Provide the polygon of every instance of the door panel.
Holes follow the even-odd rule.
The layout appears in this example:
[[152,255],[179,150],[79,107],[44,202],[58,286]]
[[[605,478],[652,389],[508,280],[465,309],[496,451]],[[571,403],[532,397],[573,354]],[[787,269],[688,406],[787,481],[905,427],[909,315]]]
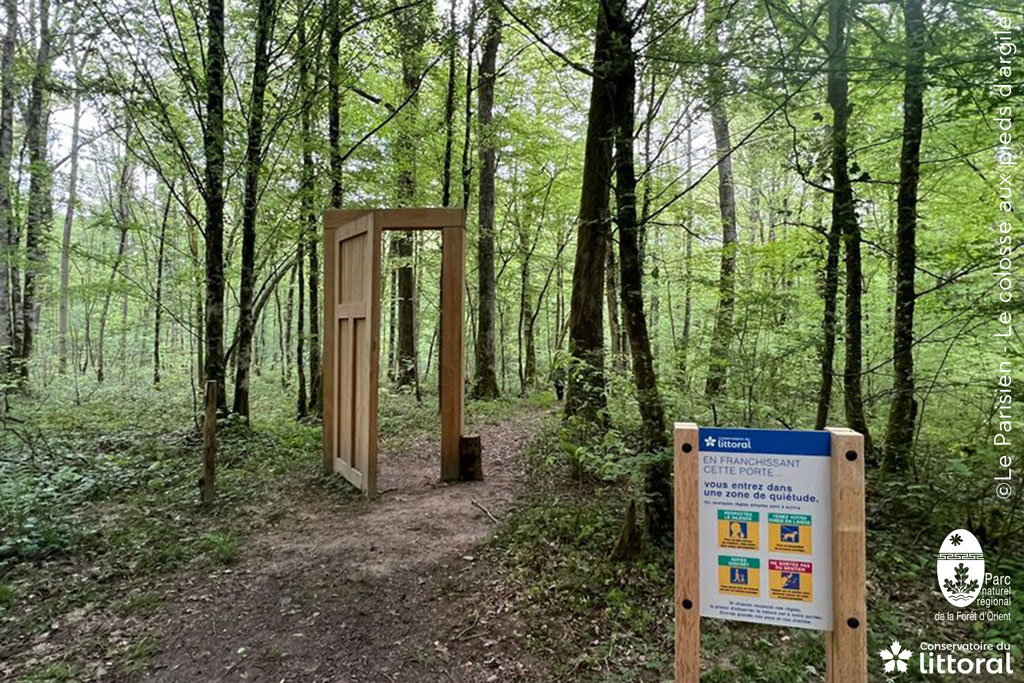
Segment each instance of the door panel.
[[371,213],[333,230],[325,231],[325,262],[327,282],[335,282],[330,292],[332,299],[328,305],[331,327],[336,332],[325,351],[325,411],[324,415],[325,463],[331,471],[339,473],[355,486],[369,495],[376,495],[377,403],[377,377],[379,338],[379,233]]

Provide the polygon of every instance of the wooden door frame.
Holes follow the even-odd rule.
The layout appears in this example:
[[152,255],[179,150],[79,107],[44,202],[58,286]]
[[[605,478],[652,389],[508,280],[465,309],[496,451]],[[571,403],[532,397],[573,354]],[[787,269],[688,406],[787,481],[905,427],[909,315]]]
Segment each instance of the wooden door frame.
[[440,480],[449,481],[459,479],[460,442],[464,429],[464,355],[465,211],[460,208],[418,208],[414,209],[371,209],[327,210],[324,214],[324,288],[323,360],[324,366],[324,430],[323,469],[328,475],[337,471],[335,465],[340,395],[335,388],[334,361],[336,352],[337,308],[337,251],[334,247],[338,230],[372,213],[373,227],[371,238],[374,244],[374,282],[373,293],[374,315],[370,316],[371,331],[370,370],[370,467],[359,488],[368,496],[376,495],[377,390],[379,383],[380,244],[382,232],[390,230],[440,230],[442,234],[440,375],[441,453]]

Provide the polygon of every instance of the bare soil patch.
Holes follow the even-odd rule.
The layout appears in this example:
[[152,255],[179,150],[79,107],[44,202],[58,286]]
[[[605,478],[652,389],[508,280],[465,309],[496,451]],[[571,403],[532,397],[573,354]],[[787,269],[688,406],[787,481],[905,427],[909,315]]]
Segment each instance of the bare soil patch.
[[438,441],[421,436],[380,454],[380,496],[374,501],[343,499],[322,488],[308,487],[274,527],[251,536],[234,567],[209,573],[182,573],[163,592],[163,608],[142,625],[137,636],[157,641],[161,650],[136,673],[117,676],[126,680],[165,681],[288,681],[344,683],[362,681],[544,681],[543,666],[529,657],[518,642],[516,617],[501,584],[476,553],[496,527],[491,515],[501,519],[524,478],[521,454],[534,435],[541,413],[530,413],[483,429],[485,482],[438,484]]

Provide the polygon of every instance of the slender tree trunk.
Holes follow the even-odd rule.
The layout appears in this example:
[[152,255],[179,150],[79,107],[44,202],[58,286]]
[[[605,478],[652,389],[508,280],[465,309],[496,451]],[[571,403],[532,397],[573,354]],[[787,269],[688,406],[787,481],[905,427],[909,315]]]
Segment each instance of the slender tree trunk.
[[13,145],[14,81],[14,63],[17,32],[17,0],[4,0],[6,27],[0,60],[0,376],[9,372],[13,347],[12,298],[12,286],[9,253],[14,243],[14,231],[12,205],[12,189],[10,175]]
[[313,100],[310,84],[310,62],[306,39],[305,18],[300,16],[298,38],[300,47],[299,60],[300,95],[306,103],[300,115],[302,134],[303,154],[301,204],[306,226],[308,258],[309,334],[309,370],[310,378],[309,401],[309,412],[318,417],[322,417],[323,411],[322,388],[322,369],[320,355],[319,310],[318,304],[319,274],[317,217],[315,207],[316,179],[313,155],[315,147],[311,115]]
[[445,100],[445,117],[444,121],[445,139],[442,179],[442,206],[447,207],[451,205],[452,162],[454,139],[454,125],[457,57],[459,44],[456,17],[456,0],[449,0],[449,23],[448,70]]
[[477,87],[478,101],[477,135],[480,167],[479,174],[478,265],[478,326],[475,350],[475,378],[473,392],[474,397],[484,399],[498,398],[499,392],[495,370],[495,317],[496,297],[494,240],[496,149],[492,124],[497,54],[500,42],[501,21],[496,4],[492,1],[488,3],[488,17],[484,35]]
[[120,272],[120,268],[127,249],[127,220],[121,222],[117,253],[113,264],[105,293],[98,325],[96,358],[95,363],[97,374],[97,382],[102,383],[105,378],[104,353],[105,334],[114,285]]
[[301,238],[298,249],[298,256],[296,286],[298,298],[296,311],[297,315],[296,336],[296,363],[298,387],[297,408],[297,418],[302,419],[308,416],[308,399],[306,391],[306,378],[304,353],[305,311],[304,268],[304,257],[305,245]]
[[20,353],[20,375],[22,383],[27,383],[29,375],[29,363],[33,350],[37,328],[37,278],[41,275],[45,256],[44,234],[52,220],[51,172],[47,158],[49,109],[48,98],[51,58],[50,0],[40,0],[38,7],[39,17],[39,42],[26,117],[26,145],[29,154],[30,174],[25,240],[26,260],[21,305],[22,331]]
[[69,305],[68,296],[70,272],[70,255],[71,237],[77,202],[81,113],[82,107],[81,86],[85,60],[75,51],[76,37],[73,30],[68,39],[69,54],[75,65],[75,91],[73,97],[73,109],[69,180],[61,247],[60,268],[60,288],[58,332],[58,372],[63,376],[67,370],[68,346],[68,311]]
[[[329,24],[328,71],[330,163],[331,173],[331,205],[335,208],[342,208],[342,194],[343,164],[340,137],[340,112],[341,108],[340,69],[341,19],[340,13],[339,0],[328,0]],[[303,45],[302,50],[309,49]]]
[[294,314],[294,293],[297,270],[297,265],[290,268],[288,290],[286,298],[284,331],[285,339],[285,348],[287,352],[285,356],[285,371],[286,381],[290,381],[291,375],[291,359],[292,337]]
[[620,320],[618,303],[620,298],[619,275],[613,240],[609,239],[606,248],[605,281],[605,294],[608,313],[608,325],[610,341],[610,351],[612,358],[612,366],[618,372],[625,371],[625,337]]
[[896,295],[893,345],[894,371],[894,394],[890,410],[886,438],[886,456],[883,464],[887,470],[896,471],[906,469],[911,453],[916,415],[914,364],[913,360],[917,214],[920,153],[924,116],[924,96],[925,30],[922,0],[904,0],[905,31],[907,50],[903,105],[904,120],[898,196],[896,263]]
[[832,158],[833,189],[832,220],[841,227],[845,249],[846,291],[846,351],[844,377],[845,405],[848,427],[864,434],[866,445],[870,443],[861,392],[862,358],[862,305],[861,236],[856,214],[854,195],[848,168],[849,156],[847,141],[850,108],[848,94],[847,36],[849,13],[849,0],[829,0],[829,33],[828,98],[833,114]]
[[594,62],[585,150],[575,262],[573,271],[569,321],[569,349],[574,365],[568,374],[565,412],[567,416],[577,416],[590,423],[606,424],[605,405],[603,290],[607,244],[609,240],[609,195],[612,166],[611,139],[614,125],[613,116],[616,95],[609,73],[612,67],[613,40],[604,8],[597,7]]
[[530,282],[531,272],[530,264],[531,254],[531,247],[528,232],[524,226],[520,224],[519,229],[520,273],[520,311],[519,332],[522,358],[520,380],[521,395],[527,395],[534,385],[536,378],[536,353],[534,328],[536,316],[532,303]]
[[[263,149],[264,106],[270,58],[269,47],[272,37],[275,9],[275,0],[259,0],[256,22],[255,51],[248,122],[242,224],[242,254],[239,299],[238,337],[233,412],[249,421],[250,368],[252,357],[252,343],[255,326],[254,312],[256,231]],[[300,50],[305,49],[304,41],[299,38]],[[303,116],[308,116],[308,108],[304,108]]]
[[195,273],[194,290],[194,303],[195,321],[197,385],[204,386],[205,376],[204,295],[204,279],[201,273],[200,264],[198,229],[193,223],[189,222],[188,235],[190,252],[192,259]]
[[711,345],[706,391],[709,398],[716,398],[725,391],[733,333],[735,298],[735,274],[739,243],[736,213],[736,203],[731,154],[731,140],[728,117],[725,105],[725,72],[721,63],[720,12],[708,1],[705,5],[705,26],[712,52],[712,63],[709,68],[708,81],[709,106],[719,162],[717,169],[719,181],[718,193],[722,232],[722,255],[719,280],[719,299]]
[[470,0],[469,21],[467,32],[467,52],[465,82],[464,121],[464,135],[461,159],[462,194],[462,207],[468,211],[471,192],[471,176],[472,172],[471,159],[472,105],[472,88],[468,85],[472,83],[473,63],[473,57],[475,46],[476,15],[477,11],[476,0]]
[[837,304],[839,280],[839,261],[842,231],[842,225],[834,219],[827,234],[827,253],[823,284],[824,310],[822,328],[822,341],[820,359],[821,373],[815,429],[824,429],[827,424],[830,408],[834,374],[834,361],[837,327]]
[[168,192],[164,208],[159,239],[157,257],[157,271],[155,293],[153,363],[153,386],[159,386],[161,381],[161,369],[160,350],[163,303],[164,265],[165,254],[166,236],[173,196],[173,186]]
[[[415,204],[417,191],[418,128],[420,116],[419,98],[416,94],[423,66],[422,48],[425,32],[424,8],[410,7],[397,12],[395,16],[398,26],[404,93],[409,100],[403,113],[398,140],[395,150],[398,173],[397,184],[397,198],[399,206],[407,207]],[[398,302],[397,348],[399,365],[395,385],[400,388],[411,388],[419,397],[419,380],[415,314],[417,292],[413,262],[414,252],[413,235],[406,231],[392,233],[392,251],[399,262],[397,270]]]
[[224,342],[224,186],[224,95],[225,45],[224,0],[207,0],[207,39],[208,47],[206,65],[206,125],[204,129],[206,229],[205,272],[206,291],[205,310],[205,381],[217,381],[218,413],[227,413],[225,383]]

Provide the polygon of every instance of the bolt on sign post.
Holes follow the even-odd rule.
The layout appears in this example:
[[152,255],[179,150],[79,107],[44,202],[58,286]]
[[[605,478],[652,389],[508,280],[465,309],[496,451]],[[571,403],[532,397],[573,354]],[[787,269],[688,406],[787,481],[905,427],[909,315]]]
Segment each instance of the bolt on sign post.
[[698,683],[700,678],[700,617],[706,617],[818,630],[825,632],[826,679],[831,683],[867,683],[865,516],[863,435],[848,429],[814,431],[702,428],[692,423],[676,423],[675,428],[675,683]]

